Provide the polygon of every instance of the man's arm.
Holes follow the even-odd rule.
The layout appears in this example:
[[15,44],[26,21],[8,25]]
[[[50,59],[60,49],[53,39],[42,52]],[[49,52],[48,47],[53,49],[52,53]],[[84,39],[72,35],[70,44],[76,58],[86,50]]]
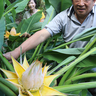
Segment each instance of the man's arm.
[[2,54],[7,58],[5,59],[11,60],[11,55],[16,59],[19,57],[20,53],[20,46],[22,49],[22,53],[23,53],[29,50],[34,48],[38,45],[44,41],[49,37],[52,35],[45,29],[43,29],[37,32],[25,41],[18,47],[14,50],[5,54]]

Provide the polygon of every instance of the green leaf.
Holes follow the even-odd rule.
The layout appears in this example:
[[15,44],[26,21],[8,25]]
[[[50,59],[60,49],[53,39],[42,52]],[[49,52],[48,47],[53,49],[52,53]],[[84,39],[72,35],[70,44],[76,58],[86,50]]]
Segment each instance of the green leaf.
[[[57,13],[59,13],[61,10],[60,11],[61,7],[61,0],[56,0],[58,1],[54,0],[49,0],[49,3],[53,6]],[[66,0],[62,0],[64,1]]]
[[30,0],[25,0],[21,1],[21,2],[16,4],[15,7],[18,7],[15,9],[16,13],[18,13],[24,11],[24,10],[27,5],[29,1]]
[[11,9],[18,3],[24,0],[16,0],[15,2],[11,4],[8,2],[7,4],[10,4],[6,9],[5,12],[6,12]]
[[72,0],[61,0],[61,11],[62,11],[68,8],[72,5]]
[[[12,12],[11,10],[13,17],[13,18],[15,22],[16,13],[14,8],[12,6],[11,9],[12,7]],[[9,0],[6,0],[7,7],[8,6],[10,6],[12,5]],[[5,15],[7,13],[5,10]]]
[[[88,78],[96,77],[96,73],[86,73],[84,74],[83,74],[70,78],[67,80],[65,80],[67,81],[63,83],[67,85],[68,85],[72,83],[77,81],[78,80]],[[87,82],[88,82],[88,81],[87,80]]]
[[81,54],[84,49],[85,48],[69,48],[67,49],[61,49],[53,50],[54,52],[58,52],[59,53],[72,55],[77,55]]
[[14,22],[15,22],[16,14],[15,9],[14,9],[10,12],[12,12]]
[[84,48],[71,48],[67,49],[60,49],[51,51],[51,50],[48,51],[43,53],[43,57],[49,59],[49,60],[53,60],[59,63],[63,62],[62,61],[70,56],[77,55],[77,56],[83,52]]
[[5,79],[1,77],[0,78],[0,83],[4,84],[6,86],[12,91],[16,94],[20,93],[18,92],[18,88],[14,85]]
[[[84,31],[74,37],[72,40],[80,39],[81,38],[86,37],[93,34],[96,34],[96,27],[92,27],[92,28],[85,29]],[[90,37],[86,39],[82,39],[85,41],[87,40],[88,42],[90,39]]]
[[14,92],[5,85],[0,82],[0,90],[8,96],[17,96]]
[[4,11],[4,1],[2,0],[0,0],[0,20],[2,16]]
[[47,10],[50,6],[49,0],[45,0],[45,6]]
[[6,28],[7,30],[11,30],[12,26],[13,27],[17,28],[17,25],[15,21],[14,23],[12,19],[14,18],[11,18],[7,13],[5,16],[6,24]]
[[30,32],[28,33],[32,34],[34,32],[38,32],[36,31],[41,30],[42,24],[44,22],[38,22],[34,24],[33,24],[31,28],[30,27]]
[[77,66],[78,67],[96,67],[96,56],[94,55],[92,55],[88,57],[81,61]]
[[1,49],[4,41],[4,37],[5,27],[5,20],[3,16],[0,20],[0,51]]
[[24,24],[22,26],[21,31],[21,35],[26,32],[29,33],[30,29],[31,29],[32,25],[39,21],[42,15],[42,11],[38,11],[37,13],[33,15],[29,18],[25,20]]
[[77,58],[75,56],[71,56],[69,57],[63,61],[55,67],[46,73],[49,74],[47,75],[51,74],[56,71],[59,67],[63,66],[63,68],[65,64],[66,65],[73,61],[73,60]]
[[85,82],[87,83],[83,83],[73,84],[67,85],[54,87],[53,88],[61,92],[66,93],[80,90],[84,89],[95,88],[96,88],[96,82]]
[[7,24],[6,25],[7,30],[11,30],[13,26],[14,27],[17,28],[17,26],[16,22],[11,23]]
[[91,48],[92,48],[92,45],[93,47],[96,41],[96,33],[91,39],[87,45],[86,44],[85,49],[80,56],[84,54]]
[[13,67],[9,62],[3,55],[1,51],[0,52],[0,59],[2,60],[9,70],[14,72],[14,68]]
[[80,92],[80,96],[94,96],[86,89],[85,89]]
[[17,28],[17,32],[18,34],[21,30],[23,23],[24,25],[25,19],[23,19],[19,24]]
[[5,16],[6,21],[6,25],[10,23],[12,23],[12,21],[7,13]]
[[11,4],[9,0],[6,0],[6,4],[9,6]]
[[94,53],[95,51],[96,53],[96,48],[91,49],[90,51],[83,55],[79,57],[75,60],[73,60],[75,61],[70,64],[66,66],[54,74],[62,74],[66,72],[68,70],[73,67],[86,58],[90,55]]
[[55,9],[51,6],[46,10],[47,14],[46,17],[42,25],[42,30],[45,26],[45,25],[49,23],[53,18],[56,14],[56,13]]
[[66,43],[60,45],[52,49],[53,50],[55,50],[63,47],[64,49],[64,46],[68,45],[77,41],[81,41],[82,40],[87,39],[95,35],[96,33],[88,35],[85,37],[81,37],[75,40],[72,40]]
[[16,42],[18,38],[21,38],[19,36],[15,36],[9,35],[9,40],[11,41],[15,41],[16,39]]

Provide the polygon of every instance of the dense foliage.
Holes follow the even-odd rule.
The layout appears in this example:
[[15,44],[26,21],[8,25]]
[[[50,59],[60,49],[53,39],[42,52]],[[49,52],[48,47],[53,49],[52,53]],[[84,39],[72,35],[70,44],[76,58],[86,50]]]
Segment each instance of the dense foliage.
[[[26,52],[26,56],[28,60],[28,61],[30,65],[32,61],[37,59],[43,62],[43,66],[47,63],[50,67],[48,71],[48,75],[53,74],[60,74],[59,77],[54,79],[54,83],[53,81],[50,85],[50,87],[53,87],[59,91],[63,93],[64,93],[75,96],[76,95],[87,96],[92,96],[92,94],[87,90],[90,88],[95,88],[96,86],[96,73],[92,70],[91,69],[96,67],[96,47],[95,49],[96,43],[95,45],[96,39],[96,28],[92,28],[85,30],[81,33],[73,38],[73,40],[69,42],[65,43],[60,34],[57,34],[57,35],[50,38],[36,47],[36,48]],[[13,3],[8,0],[1,0],[0,3],[0,51],[1,49],[0,56],[1,60],[0,63],[0,67],[4,69],[7,69],[11,71],[14,71],[13,67],[2,55],[2,53],[8,52],[13,50],[18,46],[24,41],[28,38],[26,37],[22,37],[22,35],[26,32],[31,35],[35,33],[37,31],[41,29],[52,20],[53,17],[60,12],[71,6],[72,4],[71,0],[46,0],[44,1],[46,10],[46,17],[44,22],[42,23],[38,21],[40,20],[42,11],[40,11],[29,18],[30,19],[22,20],[18,25],[16,22],[16,18],[17,14],[23,12],[28,2],[28,0],[17,0]],[[18,93],[16,87],[11,84],[8,85],[9,82],[5,80],[6,76],[0,71],[0,93],[3,96],[11,94],[11,91],[18,95]],[[79,40],[85,41],[89,41],[85,48],[68,48],[68,45]],[[9,35],[9,39],[4,38],[5,31],[9,31],[13,28],[11,27],[15,27],[17,33],[21,32],[20,36],[13,36]],[[18,61],[22,61],[23,54],[18,59]],[[14,91],[8,87],[12,86],[16,89]],[[57,87],[54,86],[57,85]],[[1,87],[2,84],[2,89]]]

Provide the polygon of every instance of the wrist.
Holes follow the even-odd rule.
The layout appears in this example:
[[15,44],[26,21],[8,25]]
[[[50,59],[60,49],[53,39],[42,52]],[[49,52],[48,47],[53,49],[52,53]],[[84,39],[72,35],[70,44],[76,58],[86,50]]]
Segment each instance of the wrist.
[[19,58],[20,55],[20,47],[19,47],[14,50],[17,54]]

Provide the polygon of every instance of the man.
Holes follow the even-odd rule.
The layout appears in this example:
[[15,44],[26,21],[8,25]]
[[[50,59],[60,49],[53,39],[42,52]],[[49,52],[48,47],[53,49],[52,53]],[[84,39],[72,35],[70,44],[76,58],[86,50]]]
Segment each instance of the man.
[[[19,57],[20,53],[20,47],[21,45],[22,49],[22,53],[23,53],[35,47],[39,44],[44,41],[51,36],[52,36],[60,32],[62,32],[63,37],[65,41],[66,42],[71,41],[74,36],[75,36],[84,30],[91,27],[96,27],[96,18],[95,20],[96,16],[96,6],[94,6],[95,2],[95,0],[72,0],[73,5],[68,9],[58,14],[49,24],[45,26],[45,28],[37,32],[29,38],[13,51],[9,52],[3,55],[9,60],[11,60],[10,54],[15,58],[17,59]],[[70,46],[71,48],[76,47],[83,47],[85,46],[87,42],[77,41],[79,42],[72,43]]]

